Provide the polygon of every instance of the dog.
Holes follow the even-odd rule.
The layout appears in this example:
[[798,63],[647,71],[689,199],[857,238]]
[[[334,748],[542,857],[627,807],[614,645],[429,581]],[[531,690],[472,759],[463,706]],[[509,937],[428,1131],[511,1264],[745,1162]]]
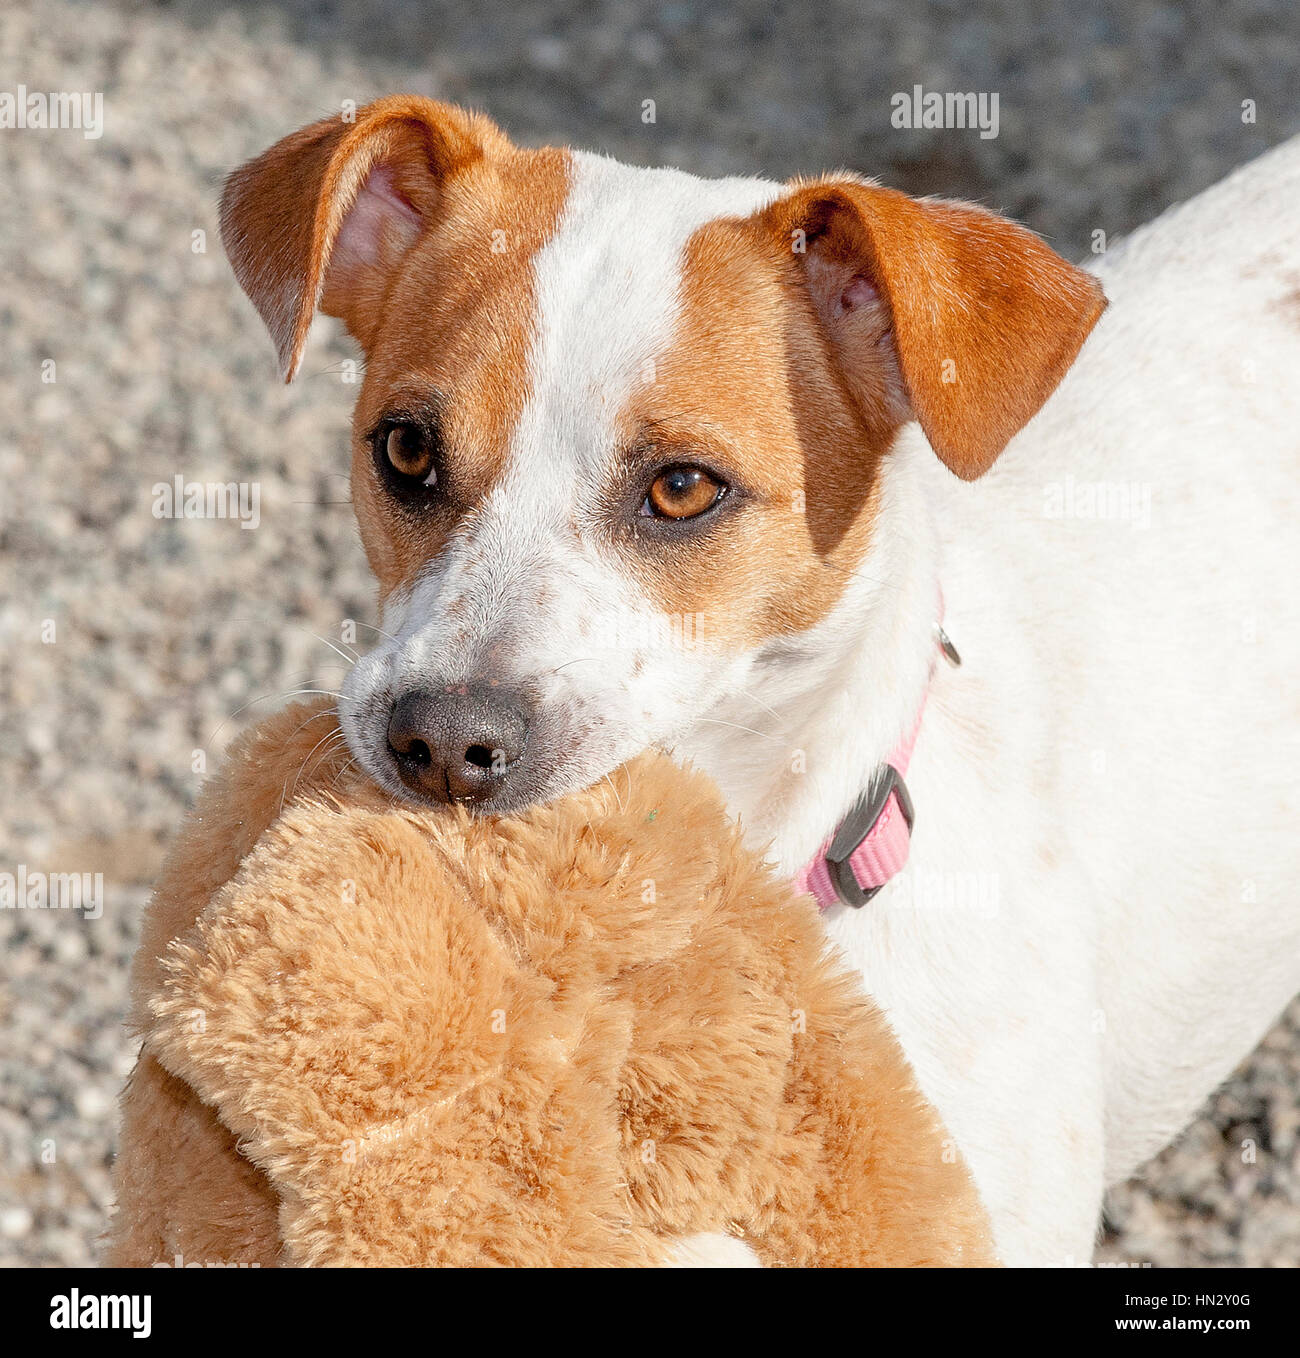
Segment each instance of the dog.
[[1130,1175],[1179,1130],[1300,988],[1300,800],[1295,777],[1300,558],[1300,142],[1279,149],[1079,269],[1022,227],[975,205],[910,197],[849,173],[785,184],[636,167],[568,149],[519,150],[484,115],[401,95],[295,132],[228,178],[221,235],[238,279],[269,327],[286,381],[299,369],[314,312],[340,317],[366,356],[353,427],[352,499],[382,601],[383,642],[351,669],[339,705],[352,754],[393,795],[504,813],[598,781],[644,747],[659,746],[712,775],[747,834],[825,905],[824,923],[888,1018],[977,1181],[1005,1264],[1080,1266],[1092,1257],[1105,1186]]

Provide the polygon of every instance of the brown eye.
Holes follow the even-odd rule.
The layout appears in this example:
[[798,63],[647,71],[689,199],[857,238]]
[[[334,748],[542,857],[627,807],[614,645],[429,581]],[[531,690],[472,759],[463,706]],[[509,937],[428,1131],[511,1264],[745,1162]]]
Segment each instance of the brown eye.
[[651,485],[641,510],[642,514],[665,519],[680,520],[693,518],[702,514],[719,502],[726,490],[726,486],[702,468],[691,466],[672,467],[661,473]]
[[435,469],[435,444],[420,427],[410,424],[396,424],[389,427],[383,441],[383,453],[388,465],[398,476],[429,486],[433,484]]

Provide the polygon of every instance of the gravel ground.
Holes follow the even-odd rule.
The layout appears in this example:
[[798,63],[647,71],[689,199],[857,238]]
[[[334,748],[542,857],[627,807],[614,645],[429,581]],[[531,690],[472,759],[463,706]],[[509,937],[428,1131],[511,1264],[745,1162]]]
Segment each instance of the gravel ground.
[[[103,917],[0,911],[0,1262],[20,1264],[90,1263],[106,1211],[116,1091],[134,1056],[119,1026],[138,915],[163,850],[210,762],[234,733],[292,689],[335,686],[341,674],[329,646],[344,619],[370,620],[373,595],[346,500],[347,345],[324,324],[295,388],[275,384],[269,344],[222,262],[213,209],[223,173],[288,130],[354,100],[401,88],[481,105],[523,142],[572,141],[633,160],[714,172],[794,173],[847,164],[909,190],[972,197],[1018,216],[1076,255],[1098,228],[1114,237],[1300,128],[1300,32],[1292,0],[1173,4],[856,3],[631,6],[558,0],[498,5],[293,3],[277,6],[8,0],[0,15],[5,88],[103,90],[106,126],[101,140],[72,131],[0,131],[0,322],[0,866],[104,873]],[[1177,1144],[1113,1198],[1101,1262],[1294,1264],[1300,1261],[1300,1009],[1295,1007]],[[913,86],[1000,93],[1001,135],[891,130],[888,95]],[[151,487],[180,473],[192,480],[257,482],[261,525],[154,519]],[[1257,121],[1242,124],[1241,100],[1256,100]],[[656,100],[656,123],[641,123],[646,98]]]

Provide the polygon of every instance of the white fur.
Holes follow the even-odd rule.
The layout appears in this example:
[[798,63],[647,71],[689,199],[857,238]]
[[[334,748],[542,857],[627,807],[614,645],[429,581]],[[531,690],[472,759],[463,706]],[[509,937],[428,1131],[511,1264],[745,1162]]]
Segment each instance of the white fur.
[[[735,656],[624,644],[655,613],[572,511],[571,480],[601,476],[615,414],[643,364],[672,341],[680,247],[703,220],[760,207],[778,190],[755,180],[712,184],[581,156],[565,221],[535,263],[540,302],[530,399],[504,480],[451,546],[385,619],[398,638],[358,666],[350,682],[352,746],[379,777],[383,744],[373,724],[387,694],[416,678],[463,678],[491,656],[495,672],[543,680],[547,705],[567,713],[574,752],[550,791],[596,779],[645,743],[667,743],[714,774],[751,835],[793,874],[826,836],[915,716],[935,654],[933,627],[940,588],[963,668],[936,668],[908,782],[918,811],[908,869],[862,911],[830,910],[827,925],[895,1026],[920,1080],[971,1165],[1007,1263],[1078,1264],[1090,1259],[1104,1185],[1127,1175],[1176,1133],[1300,987],[1300,818],[1295,774],[1300,555],[1300,142],[1291,143],[1155,223],[1097,267],[1113,304],[1058,392],[977,485],[956,482],[911,425],[887,458],[876,546],[830,618],[798,639]],[[1055,517],[1069,477],[1075,484],[1135,482],[1148,512],[1119,521]]]

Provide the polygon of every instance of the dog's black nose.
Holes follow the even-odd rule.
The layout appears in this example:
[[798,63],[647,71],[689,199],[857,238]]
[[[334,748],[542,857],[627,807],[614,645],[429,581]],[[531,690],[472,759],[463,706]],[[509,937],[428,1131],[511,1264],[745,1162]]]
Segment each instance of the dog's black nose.
[[399,697],[392,708],[387,733],[388,746],[403,782],[415,793],[443,802],[481,803],[491,799],[504,785],[523,757],[529,727],[525,705],[516,692],[487,685],[460,685],[444,691],[413,690]]

